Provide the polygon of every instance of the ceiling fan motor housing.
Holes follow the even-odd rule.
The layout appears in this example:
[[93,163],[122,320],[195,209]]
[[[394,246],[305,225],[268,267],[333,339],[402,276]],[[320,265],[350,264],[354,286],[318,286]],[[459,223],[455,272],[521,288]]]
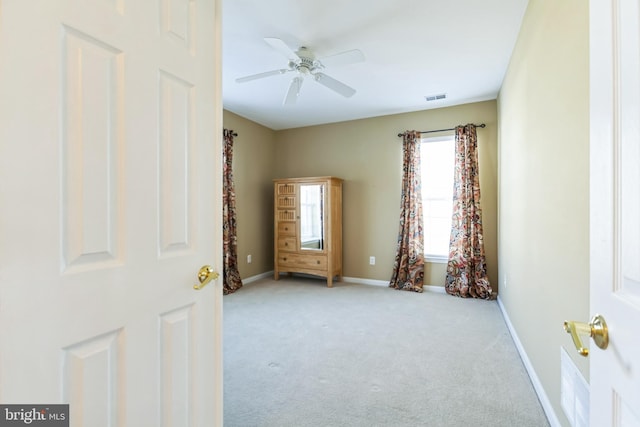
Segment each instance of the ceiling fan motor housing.
[[301,47],[296,53],[299,59],[299,62],[293,64],[293,68],[299,72],[303,74],[311,74],[315,71],[320,68],[320,62],[316,61],[314,55],[305,47]]

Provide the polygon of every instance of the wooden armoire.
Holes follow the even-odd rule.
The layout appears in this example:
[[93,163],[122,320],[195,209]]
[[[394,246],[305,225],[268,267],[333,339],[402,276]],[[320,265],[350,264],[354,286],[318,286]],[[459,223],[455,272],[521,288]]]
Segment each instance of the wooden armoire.
[[333,279],[341,280],[342,273],[342,179],[334,177],[305,177],[307,178],[274,179],[274,277],[277,281],[281,273],[302,273],[326,278],[327,286],[332,287]]

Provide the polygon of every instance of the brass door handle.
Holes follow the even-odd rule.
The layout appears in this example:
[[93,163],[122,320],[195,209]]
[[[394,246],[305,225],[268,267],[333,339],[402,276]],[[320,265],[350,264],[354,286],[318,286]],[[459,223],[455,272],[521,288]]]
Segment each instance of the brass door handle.
[[585,348],[581,340],[580,335],[586,335],[590,336],[598,347],[604,350],[608,347],[609,338],[607,325],[604,318],[600,315],[596,314],[589,323],[585,323],[573,321],[564,321],[564,330],[571,335],[574,344],[579,354],[585,357],[589,355],[589,350]]
[[194,290],[200,290],[210,282],[210,281],[215,280],[220,276],[210,265],[206,265],[201,267],[199,271],[197,276],[200,283],[193,286]]

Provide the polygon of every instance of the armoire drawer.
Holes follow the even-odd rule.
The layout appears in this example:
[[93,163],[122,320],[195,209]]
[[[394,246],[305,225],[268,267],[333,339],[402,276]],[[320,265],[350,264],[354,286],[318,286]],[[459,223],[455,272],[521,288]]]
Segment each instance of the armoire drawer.
[[296,217],[296,211],[292,209],[282,210],[284,209],[278,209],[276,213],[276,219],[279,221],[295,221]]
[[291,221],[280,221],[282,222],[278,222],[277,230],[278,234],[278,236],[295,236],[296,224],[295,222]]
[[284,209],[295,209],[296,207],[296,197],[291,195],[286,195],[282,196],[282,195],[277,197],[277,208]]
[[296,184],[294,183],[280,183],[276,185],[278,195],[295,195],[296,193]]
[[296,249],[296,238],[294,237],[279,237],[278,240],[278,250],[283,251],[295,251]]
[[327,259],[326,255],[291,254],[283,253],[278,254],[278,262],[280,267],[284,269],[296,267],[306,269],[327,269]]

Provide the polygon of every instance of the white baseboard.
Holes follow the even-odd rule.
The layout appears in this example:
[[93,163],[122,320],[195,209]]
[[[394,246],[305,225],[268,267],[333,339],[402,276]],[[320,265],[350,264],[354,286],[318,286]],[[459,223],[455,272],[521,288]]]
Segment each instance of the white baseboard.
[[546,415],[551,427],[561,427],[561,424],[541,383],[523,347],[503,305],[499,295],[498,296],[497,301],[503,317],[518,351],[533,385],[536,393]]
[[267,271],[269,272],[261,273],[261,274],[242,279],[243,284],[248,284],[259,280],[264,278],[273,277],[273,271]]
[[350,277],[343,276],[342,279],[343,282],[361,284],[379,286],[387,287],[390,283],[388,281],[369,279]]
[[[380,286],[388,287],[390,282],[388,281],[369,279],[349,277],[343,277],[342,281],[349,283],[353,283],[369,285]],[[422,290],[429,292],[446,293],[445,288],[441,286],[428,285],[424,285]]]
[[[389,286],[389,281],[381,280],[369,279],[343,276],[341,281],[348,283],[352,283],[368,285],[387,287]],[[247,278],[242,279],[243,284],[248,284],[259,280],[265,278],[269,278],[273,277],[273,271],[263,273]],[[446,293],[444,286],[427,285],[423,285],[423,290],[427,292]]]
[[446,290],[444,286],[428,285],[424,285],[423,288],[424,291],[439,293],[446,294]]
[[[389,281],[359,278],[350,277],[346,277],[342,276],[341,281],[348,283],[352,283],[370,285],[387,287],[389,285]],[[273,278],[274,271],[269,271],[261,274],[246,278],[242,278],[243,284],[248,284],[260,280],[264,278]],[[316,277],[318,276],[308,275],[295,273],[302,277]]]

